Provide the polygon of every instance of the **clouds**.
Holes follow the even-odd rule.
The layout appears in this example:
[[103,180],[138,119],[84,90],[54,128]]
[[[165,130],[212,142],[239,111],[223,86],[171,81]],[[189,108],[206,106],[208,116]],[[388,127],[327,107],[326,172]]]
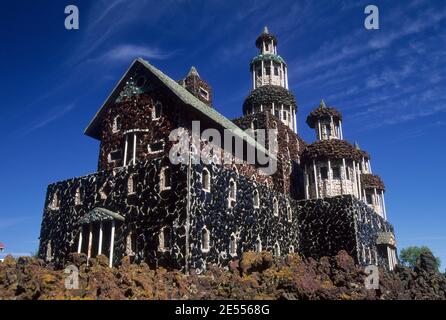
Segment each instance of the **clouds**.
[[165,59],[170,57],[173,53],[164,52],[157,48],[153,48],[149,46],[128,44],[125,44],[114,47],[100,56],[99,60],[104,60],[108,62],[117,61],[124,62],[128,62],[138,57],[149,59]]
[[22,127],[21,134],[23,135],[27,135],[50,124],[51,123],[61,118],[70,112],[76,106],[73,104],[69,104],[65,106],[59,106],[55,108],[54,108],[49,112],[44,115],[41,119],[33,124],[30,125],[23,128]]

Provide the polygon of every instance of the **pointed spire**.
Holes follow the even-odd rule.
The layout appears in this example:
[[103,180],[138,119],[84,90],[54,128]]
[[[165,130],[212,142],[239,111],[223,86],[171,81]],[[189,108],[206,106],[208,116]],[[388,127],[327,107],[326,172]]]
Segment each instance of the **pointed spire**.
[[326,105],[323,99],[321,99],[320,104],[320,108],[326,108]]
[[361,150],[358,143],[355,141],[354,145],[355,147],[355,149],[360,150]]
[[269,34],[269,31],[267,26],[265,26],[263,32],[263,33],[268,34]]
[[187,75],[188,76],[192,76],[192,75],[200,77],[199,76],[199,75],[195,67],[193,66],[191,66],[190,70]]

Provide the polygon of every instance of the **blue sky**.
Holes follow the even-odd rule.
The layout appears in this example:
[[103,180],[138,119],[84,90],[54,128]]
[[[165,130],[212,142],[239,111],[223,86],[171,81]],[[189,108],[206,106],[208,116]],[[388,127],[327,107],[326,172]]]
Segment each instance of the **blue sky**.
[[[306,115],[324,98],[327,104],[335,106],[344,114],[344,137],[352,142],[356,141],[371,154],[373,171],[384,179],[387,187],[386,200],[389,220],[394,224],[399,248],[411,245],[428,245],[443,261],[443,270],[446,265],[446,211],[444,201],[446,194],[446,172],[444,168],[446,127],[446,1],[411,0],[403,1],[131,1],[118,0],[97,1],[3,1],[0,8],[0,31],[2,40],[0,58],[2,104],[0,108],[1,142],[3,149],[0,170],[0,242],[5,243],[7,252],[20,255],[36,251],[46,188],[52,182],[97,171],[98,142],[82,134],[85,127],[135,57],[142,56],[176,80],[182,78],[192,65],[196,66],[201,76],[213,86],[215,107],[228,118],[240,117],[242,102],[250,90],[249,60],[258,52],[253,43],[265,24],[279,39],[278,51],[288,63],[290,88],[298,100],[298,129],[301,136],[308,142],[314,141],[314,134],[305,124]],[[372,3],[380,8],[380,30],[368,31],[363,26],[365,6]],[[75,3],[80,9],[80,30],[68,31],[64,28],[64,7]]]

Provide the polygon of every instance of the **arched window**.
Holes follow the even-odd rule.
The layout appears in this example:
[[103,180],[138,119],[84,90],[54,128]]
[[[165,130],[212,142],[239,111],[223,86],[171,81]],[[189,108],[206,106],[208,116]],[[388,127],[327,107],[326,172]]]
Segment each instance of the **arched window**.
[[232,233],[230,240],[229,247],[229,251],[231,256],[236,256],[237,254],[237,247],[236,236],[233,234]]
[[290,254],[295,252],[295,249],[293,245],[290,245],[289,248],[289,252]]
[[237,188],[235,181],[232,179],[231,178],[229,182],[229,186],[228,203],[231,207],[236,200],[237,190],[236,188]]
[[274,256],[279,257],[280,255],[280,246],[278,242],[277,241],[274,245]]
[[164,167],[161,169],[160,176],[160,190],[162,191],[171,189],[171,172],[169,167]]
[[119,131],[120,131],[121,127],[121,123],[120,119],[121,119],[119,115],[117,116],[115,116],[113,120],[112,131],[115,133]]
[[260,238],[261,237],[257,237],[255,244],[255,252],[256,252],[260,253],[262,250],[262,244]]
[[286,212],[287,210],[287,219],[290,223],[292,220],[292,212],[291,207],[289,203],[287,203]]
[[158,246],[159,251],[165,251],[170,249],[171,247],[171,231],[170,227],[166,226],[162,228],[160,233],[159,236],[159,248]]
[[210,192],[210,187],[211,182],[210,171],[209,173],[208,169],[204,168],[202,172],[202,189],[206,192]]
[[210,248],[210,234],[209,230],[205,227],[202,229],[201,236],[201,250],[204,252],[208,252]]
[[255,189],[253,193],[253,207],[255,208],[259,208],[260,206],[260,200],[259,193],[257,189]]
[[158,120],[162,115],[162,106],[161,102],[157,101],[155,104],[155,105],[152,110],[152,120]]
[[130,175],[127,181],[127,191],[129,195],[135,194],[136,190],[134,182],[134,176],[132,175]]
[[278,217],[279,215],[279,207],[277,198],[273,198],[273,212],[274,216]]

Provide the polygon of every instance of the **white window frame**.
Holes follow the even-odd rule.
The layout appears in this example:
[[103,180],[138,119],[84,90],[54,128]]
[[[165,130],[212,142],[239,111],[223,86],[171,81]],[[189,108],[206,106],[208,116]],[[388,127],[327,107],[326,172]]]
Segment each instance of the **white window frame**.
[[273,199],[273,214],[275,217],[279,217],[279,205],[278,200],[275,196]]
[[[237,256],[237,236],[233,233],[232,233],[230,238],[229,247],[229,253],[231,257],[233,257]],[[234,250],[231,249],[234,248]]]
[[[164,151],[165,144],[164,140],[157,140],[152,143],[147,145],[147,151],[151,154],[155,154],[160,153]],[[162,148],[159,150],[154,151],[151,149],[151,145],[156,144],[158,143],[162,143]]]
[[[257,189],[256,188],[253,192],[253,208],[257,209],[260,208],[260,197],[259,193]],[[257,202],[256,200],[257,198]]]
[[[166,166],[164,167],[162,167],[160,173],[160,191],[170,190],[172,185],[171,176],[172,171],[171,171],[170,167]],[[166,181],[165,172],[166,170],[170,170],[169,179],[169,186],[166,185]]]
[[[209,101],[209,91],[205,89],[201,86],[199,88],[199,94],[200,96],[208,101]],[[205,94],[205,95],[202,94],[202,90]]]
[[202,190],[208,193],[210,192],[211,188],[211,176],[210,172],[207,168],[203,168],[202,173],[201,181],[202,183]]
[[120,127],[120,123],[118,121],[122,118],[120,117],[122,116],[118,115],[114,117],[112,127],[112,132],[115,133],[119,132],[121,130]]
[[[163,113],[163,106],[161,102],[157,100],[152,109],[152,120],[158,120],[162,117]],[[159,113],[158,117],[157,115],[156,108],[159,107],[160,107]]]
[[[201,234],[201,251],[205,253],[209,252],[211,246],[210,245],[210,232],[205,225],[202,229]],[[207,237],[206,241],[203,241],[203,236]],[[207,246],[204,245],[207,244]]]

